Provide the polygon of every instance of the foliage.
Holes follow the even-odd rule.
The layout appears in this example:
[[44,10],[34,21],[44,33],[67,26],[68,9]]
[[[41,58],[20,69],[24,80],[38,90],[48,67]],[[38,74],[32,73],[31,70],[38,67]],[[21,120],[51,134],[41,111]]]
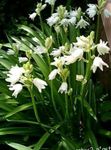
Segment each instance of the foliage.
[[[33,21],[38,14],[40,21],[41,29],[33,25],[31,27],[24,25],[19,25],[18,27],[23,33],[21,37],[12,36],[8,36],[9,43],[5,44],[1,44],[0,55],[0,84],[1,82],[0,91],[0,118],[2,123],[0,126],[0,141],[2,144],[6,144],[15,149],[20,150],[38,150],[42,149],[63,150],[71,150],[84,148],[84,149],[93,147],[93,149],[99,148],[100,146],[104,147],[108,147],[107,138],[111,138],[111,131],[102,127],[102,122],[106,122],[111,119],[110,115],[110,102],[105,100],[107,96],[100,94],[97,98],[96,93],[100,92],[94,84],[91,77],[92,73],[96,73],[97,67],[103,71],[103,66],[108,67],[108,65],[102,60],[101,56],[109,52],[109,48],[104,41],[98,39],[98,29],[94,34],[94,32],[90,26],[88,28],[89,22],[94,22],[90,19],[94,19],[95,15],[100,15],[105,3],[104,0],[100,0],[99,5],[94,5],[94,10],[87,9],[86,14],[79,8],[75,10],[69,10],[64,6],[61,5],[54,9],[55,2],[46,1],[51,7],[51,17],[44,21],[42,20],[41,13],[46,6],[46,4],[38,3],[34,12],[29,16]],[[106,139],[106,143],[102,143],[97,137],[103,137]],[[91,10],[93,14],[89,15]],[[4,47],[7,51],[3,51]]]

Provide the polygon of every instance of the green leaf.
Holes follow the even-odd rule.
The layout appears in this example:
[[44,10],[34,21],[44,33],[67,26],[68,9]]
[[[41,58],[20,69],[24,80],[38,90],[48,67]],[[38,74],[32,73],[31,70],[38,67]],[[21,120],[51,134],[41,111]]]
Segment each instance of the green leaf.
[[41,148],[49,137],[54,131],[55,133],[55,129],[56,131],[60,126],[61,125],[57,125],[52,128],[54,129],[50,129],[48,133],[47,131],[40,139],[37,143],[34,148],[34,150],[40,150]]
[[17,150],[33,150],[27,146],[22,145],[17,143],[12,143],[14,142],[10,143],[6,142],[6,144],[13,148]]
[[9,70],[13,64],[7,60],[0,58],[0,64],[5,67],[5,68]]
[[49,70],[49,68],[42,58],[38,55],[32,54],[32,56],[35,61],[43,74],[46,79],[48,80]]
[[11,117],[11,116],[16,114],[17,113],[25,110],[31,107],[32,105],[32,103],[26,103],[28,104],[24,104],[22,105],[17,107],[7,114],[6,113],[5,118]]
[[35,132],[36,130],[32,128],[24,127],[8,127],[4,128],[0,128],[0,135],[8,135],[12,134],[13,136],[13,134],[22,135],[30,135],[28,134],[32,135],[36,133]]
[[90,106],[86,100],[84,100],[84,106],[90,115],[97,121],[97,118],[93,110]]
[[111,131],[106,130],[102,129],[100,129],[99,132],[99,134],[103,135],[109,138],[111,138]]
[[93,132],[91,130],[87,132],[87,135],[90,143],[94,150],[95,149],[99,147],[95,136]]

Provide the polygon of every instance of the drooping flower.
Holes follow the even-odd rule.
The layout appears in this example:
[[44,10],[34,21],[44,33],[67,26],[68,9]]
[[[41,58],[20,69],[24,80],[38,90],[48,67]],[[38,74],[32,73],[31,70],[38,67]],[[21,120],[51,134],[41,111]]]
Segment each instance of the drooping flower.
[[64,57],[62,57],[56,58],[55,56],[54,60],[55,61],[50,64],[53,65],[59,68],[61,68],[61,66],[63,66],[65,62]]
[[45,81],[38,78],[34,78],[33,81],[33,83],[37,88],[40,93],[42,92],[42,90],[46,88],[47,84]]
[[103,71],[103,66],[109,67],[108,64],[105,63],[102,59],[103,58],[97,57],[96,56],[91,67],[91,69],[93,72],[94,74],[96,72],[97,68],[100,68],[101,71]]
[[34,53],[37,54],[41,54],[39,55],[46,53],[47,51],[45,47],[37,45],[34,49]]
[[8,48],[7,55],[14,55],[15,53],[15,51],[11,49],[9,49]]
[[94,18],[94,17],[97,13],[97,6],[94,4],[88,4],[88,8],[89,7],[86,11],[86,12],[89,16],[90,18]]
[[51,80],[55,79],[56,76],[58,72],[58,69],[54,69],[49,75],[49,80]]
[[77,24],[77,26],[76,27],[81,29],[82,28],[86,28],[87,25],[89,25],[89,23],[83,19],[82,15],[81,18]]
[[37,14],[35,12],[31,14],[29,14],[29,18],[34,21],[35,18]]
[[66,66],[67,65],[71,64],[75,62],[79,59],[79,60],[83,58],[83,52],[84,54],[83,49],[77,48],[78,47],[73,47],[71,50],[71,55],[67,56],[64,56],[65,62]]
[[23,89],[23,85],[21,84],[13,84],[15,85],[10,85],[9,88],[9,90],[13,91],[12,97],[13,95],[16,99],[18,95],[22,90]]
[[56,24],[59,20],[58,13],[53,13],[52,16],[47,19],[47,22],[49,26],[52,26]]
[[101,39],[99,44],[97,44],[97,50],[100,55],[103,55],[109,53],[110,49],[107,45],[107,41],[106,43],[103,41]]
[[56,0],[45,0],[45,3],[47,3],[51,5],[54,5]]
[[68,86],[67,82],[63,82],[60,87],[58,91],[59,92],[62,94],[63,93],[67,93],[68,87]]
[[25,62],[29,60],[28,59],[27,57],[19,57],[19,63]]
[[10,68],[8,75],[7,73],[8,78],[6,78],[6,81],[12,83],[10,84],[14,84],[19,81],[21,77],[24,72],[24,71],[23,67],[20,67],[16,65],[17,66],[12,66],[11,70]]
[[55,49],[51,52],[50,56],[51,55],[54,57],[59,57],[60,56],[62,52],[64,52],[66,48],[64,47],[66,46],[61,46],[57,49]]

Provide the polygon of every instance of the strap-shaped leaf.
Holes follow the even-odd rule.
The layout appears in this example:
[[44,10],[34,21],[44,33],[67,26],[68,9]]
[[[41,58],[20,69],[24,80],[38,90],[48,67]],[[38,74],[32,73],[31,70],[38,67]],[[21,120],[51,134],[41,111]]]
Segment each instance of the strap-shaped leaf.
[[60,126],[61,125],[57,125],[52,128],[54,129],[50,129],[48,133],[47,131],[40,139],[37,143],[34,148],[34,150],[40,150],[49,137],[52,133],[54,133]]
[[22,145],[17,143],[12,143],[14,142],[10,143],[6,142],[6,144],[13,148],[17,150],[33,150],[27,146]]

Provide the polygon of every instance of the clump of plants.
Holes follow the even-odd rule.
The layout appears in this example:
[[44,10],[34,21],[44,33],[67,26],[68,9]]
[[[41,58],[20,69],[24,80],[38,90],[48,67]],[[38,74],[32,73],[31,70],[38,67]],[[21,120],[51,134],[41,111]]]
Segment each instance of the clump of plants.
[[[62,5],[55,7],[56,0],[46,0],[45,3],[41,2],[37,4],[35,11],[28,17],[33,20],[38,16],[40,20],[41,29],[33,25],[31,27],[23,25],[19,25],[19,29],[24,31],[24,35],[21,37],[8,36],[9,43],[5,44],[1,44],[0,57],[0,84],[1,82],[0,91],[0,115],[2,123],[0,126],[0,142],[6,144],[15,149],[20,150],[38,150],[42,149],[53,150],[74,150],[83,148],[86,149],[91,148],[95,149],[101,146],[108,146],[107,142],[102,145],[98,137],[107,135],[108,132],[111,137],[110,131],[103,130],[99,122],[98,114],[103,108],[102,104],[98,109],[98,100],[95,93],[96,89],[92,79],[92,73],[95,73],[97,69],[103,70],[104,67],[109,68],[108,64],[102,60],[102,56],[109,53],[110,49],[107,43],[101,39],[98,38],[99,25],[97,22],[96,31],[91,31],[90,25],[96,15],[99,20],[100,15],[103,11],[105,0],[99,0],[98,4],[89,4],[85,13],[80,7],[75,9],[73,8],[68,9]],[[42,20],[41,11],[45,9],[49,5],[51,9],[51,16],[45,20]],[[4,51],[4,47],[8,50]],[[106,15],[105,11],[104,15]]]

